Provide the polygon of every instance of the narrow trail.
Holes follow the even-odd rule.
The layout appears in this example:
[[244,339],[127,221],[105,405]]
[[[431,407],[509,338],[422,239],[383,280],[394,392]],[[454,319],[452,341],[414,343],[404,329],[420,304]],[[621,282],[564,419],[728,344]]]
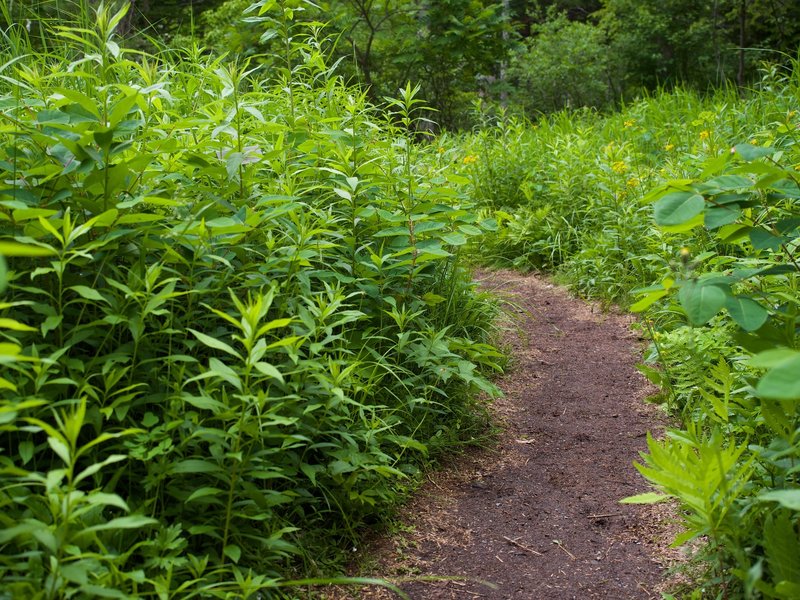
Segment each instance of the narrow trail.
[[[642,402],[653,390],[635,369],[640,345],[627,317],[610,314],[570,297],[567,292],[538,278],[510,272],[484,273],[482,285],[508,298],[517,308],[517,316],[506,334],[514,356],[514,368],[498,383],[507,396],[496,404],[496,411],[507,428],[498,447],[455,462],[434,476],[402,513],[407,531],[378,542],[365,551],[377,557],[374,572],[398,582],[413,600],[485,598],[493,600],[648,599],[661,597],[655,590],[663,577],[661,564],[668,541],[663,524],[665,509],[618,504],[619,499],[648,489],[631,464],[645,447],[645,431],[661,428],[656,411]],[[392,593],[374,589],[357,591],[350,589],[338,598],[392,598]],[[449,576],[463,578],[441,581],[419,581],[427,576]]]

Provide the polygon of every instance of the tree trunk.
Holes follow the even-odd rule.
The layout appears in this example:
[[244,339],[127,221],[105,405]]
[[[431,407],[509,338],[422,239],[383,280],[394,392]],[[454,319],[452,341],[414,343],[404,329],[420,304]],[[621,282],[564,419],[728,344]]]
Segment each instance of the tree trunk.
[[[508,93],[506,83],[506,74],[507,64],[505,60],[500,63],[499,67],[500,97],[501,106],[506,107],[508,104]],[[503,10],[503,15],[507,26],[510,21],[511,16],[510,9],[510,0],[503,0],[502,4]],[[502,34],[504,45],[507,45],[509,40],[509,32],[505,28]]]
[[745,77],[745,56],[746,34],[747,10],[747,0],[740,0],[739,21],[739,60],[737,78],[737,84],[740,90],[744,89]]

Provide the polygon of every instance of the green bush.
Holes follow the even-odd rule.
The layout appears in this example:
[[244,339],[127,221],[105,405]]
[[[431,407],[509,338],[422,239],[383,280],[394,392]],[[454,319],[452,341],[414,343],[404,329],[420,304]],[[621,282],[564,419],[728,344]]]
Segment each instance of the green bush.
[[339,79],[325,62],[327,42],[294,25],[287,8],[264,12],[265,24],[287,34],[285,61],[267,70],[252,62],[205,57],[197,47],[148,55],[121,49],[113,32],[126,13],[99,8],[94,29],[57,28],[49,54],[31,52],[21,29],[6,32],[0,84],[0,252],[9,259],[0,322],[3,397],[0,406],[0,577],[4,597],[239,597],[275,593],[294,575],[327,575],[333,548],[352,544],[363,524],[378,519],[399,497],[434,451],[481,434],[482,416],[475,394],[497,392],[485,377],[501,357],[488,343],[494,308],[476,292],[459,258],[459,248],[483,231],[476,215],[433,149],[416,145],[412,137],[421,103],[409,86],[381,112]]
[[553,16],[537,27],[513,55],[508,70],[508,76],[514,83],[511,100],[524,108],[529,115],[554,113],[565,108],[604,107],[614,100],[615,91],[612,86],[611,73],[613,65],[603,30],[591,24],[568,20],[565,14]]

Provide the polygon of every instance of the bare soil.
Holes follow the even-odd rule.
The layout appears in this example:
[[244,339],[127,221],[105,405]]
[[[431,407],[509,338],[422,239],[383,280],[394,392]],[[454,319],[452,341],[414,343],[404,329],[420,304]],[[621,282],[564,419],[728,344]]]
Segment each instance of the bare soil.
[[[661,429],[664,419],[643,399],[655,392],[635,368],[642,346],[627,316],[607,312],[569,296],[567,292],[538,277],[509,272],[482,273],[482,285],[510,300],[513,316],[504,337],[513,354],[513,369],[498,382],[505,395],[493,408],[505,428],[498,446],[456,460],[434,475],[400,514],[401,532],[379,538],[358,551],[371,557],[371,572],[395,582],[414,600],[487,598],[492,600],[655,599],[664,579],[664,567],[679,558],[667,547],[672,538],[673,509],[668,506],[620,505],[620,499],[649,489],[632,464],[646,445],[646,431]],[[332,593],[329,598],[387,599],[396,597],[382,588],[342,589]]]

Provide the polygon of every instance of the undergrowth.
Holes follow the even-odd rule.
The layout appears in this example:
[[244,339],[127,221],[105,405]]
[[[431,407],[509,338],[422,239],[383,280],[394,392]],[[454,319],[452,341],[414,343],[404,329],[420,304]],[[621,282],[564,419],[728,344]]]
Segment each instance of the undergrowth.
[[291,596],[299,584],[327,581],[365,524],[379,520],[437,453],[482,436],[486,418],[475,395],[498,393],[487,378],[503,358],[490,342],[496,306],[475,289],[460,254],[469,239],[482,235],[483,223],[434,148],[418,144],[414,134],[423,104],[410,85],[382,109],[368,104],[362,91],[345,84],[328,63],[330,46],[314,23],[303,23],[302,6],[260,1],[248,8],[248,19],[285,42],[280,57],[212,57],[195,45],[148,54],[124,48],[114,33],[126,13],[100,6],[84,26],[55,23],[35,45],[22,25],[7,25],[0,48],[0,248],[2,262],[0,446],[0,597],[242,598]]
[[588,111],[556,114],[532,124],[501,111],[485,117],[484,128],[459,139],[465,168],[471,172],[470,194],[496,222],[496,231],[483,240],[479,257],[483,263],[549,271],[582,296],[620,304],[640,313],[652,343],[640,370],[664,391],[657,397],[681,423],[660,440],[650,438],[638,469],[659,491],[628,498],[627,502],[654,502],[672,496],[681,502],[685,531],[675,542],[704,541],[696,572],[703,574],[684,598],[800,598],[800,351],[799,347],[800,133],[800,64],[790,71],[766,67],[761,84],[742,96],[733,87],[704,95],[681,89],[645,97],[608,116]]

